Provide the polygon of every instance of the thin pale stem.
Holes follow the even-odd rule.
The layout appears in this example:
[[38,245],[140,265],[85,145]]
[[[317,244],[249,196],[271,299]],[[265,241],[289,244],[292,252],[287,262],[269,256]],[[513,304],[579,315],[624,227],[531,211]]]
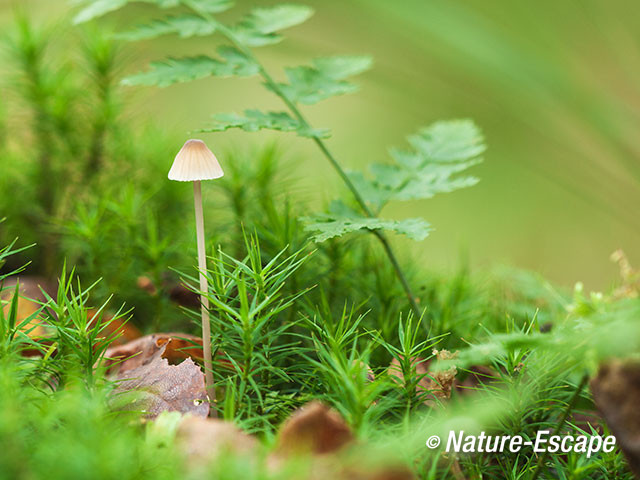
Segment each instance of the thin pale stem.
[[[201,9],[194,2],[188,1],[186,3],[191,9],[210,22],[215,24],[218,31],[233,43],[235,47],[248,58],[254,61],[259,68],[259,72],[265,83],[285,104],[299,122],[302,127],[311,127],[295,104],[284,93],[280,87],[257,59],[251,50],[238,41],[233,31],[219,22],[211,15]],[[421,317],[422,313],[415,296],[401,267],[387,237],[383,232],[377,230],[372,232],[382,244],[385,252],[400,282],[409,302],[410,307],[417,318]],[[364,199],[336,158],[332,154],[323,140],[315,136],[313,140],[343,181],[354,197],[360,208],[367,217],[377,218],[376,214],[369,208]]]
[[211,345],[211,331],[209,313],[209,301],[207,296],[208,288],[208,282],[205,273],[207,268],[206,264],[203,207],[200,181],[194,181],[194,200],[196,223],[197,247],[200,290],[202,292],[200,296],[202,329],[203,351],[205,375],[205,386],[211,403],[210,414],[213,418],[217,416],[217,410],[215,406],[216,400],[216,395],[213,375]]

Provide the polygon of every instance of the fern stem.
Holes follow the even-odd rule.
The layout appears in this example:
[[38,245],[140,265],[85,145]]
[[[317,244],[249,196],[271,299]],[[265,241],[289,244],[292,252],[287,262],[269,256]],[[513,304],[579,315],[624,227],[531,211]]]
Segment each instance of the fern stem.
[[410,285],[401,267],[386,235],[382,232],[378,230],[373,230],[372,232],[381,243],[386,254],[404,290],[410,305],[412,312],[418,320],[422,317],[422,312],[418,304],[416,296],[414,295]]
[[[278,84],[265,69],[250,49],[243,45],[229,28],[219,22],[211,15],[203,11],[193,2],[187,0],[186,4],[196,13],[208,21],[216,25],[217,31],[226,37],[242,53],[258,65],[259,73],[271,91],[281,99],[304,128],[311,128],[309,124],[296,105],[284,93]],[[404,272],[400,265],[388,239],[383,232],[376,230],[371,231],[381,243],[386,254],[404,290],[412,310],[416,318],[421,318],[421,313],[416,298]],[[350,191],[361,209],[366,216],[372,218],[377,218],[376,214],[369,208],[364,199],[343,168],[322,139],[313,137],[315,143]]]
[[[372,230],[372,232],[381,243],[386,254],[404,290],[412,310],[417,319],[421,317],[421,311],[417,303],[416,298],[401,267],[386,235],[382,232],[378,230]],[[368,217],[377,218],[377,216],[368,206],[362,196],[338,161],[331,152],[324,141],[317,137],[313,137],[314,142],[333,167],[352,194],[364,214]],[[282,91],[278,85],[264,69],[260,64],[260,72],[267,85],[281,98],[303,127],[308,128],[312,128],[297,107]],[[253,55],[251,58],[258,63]]]

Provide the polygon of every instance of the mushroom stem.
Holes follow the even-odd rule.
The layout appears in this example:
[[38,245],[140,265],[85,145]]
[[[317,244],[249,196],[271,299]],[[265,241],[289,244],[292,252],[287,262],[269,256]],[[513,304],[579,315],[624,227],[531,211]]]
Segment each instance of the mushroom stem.
[[205,293],[208,292],[208,283],[205,273],[207,268],[206,261],[203,208],[201,189],[201,181],[194,181],[194,198],[196,226],[199,278],[201,296],[200,300],[201,306],[202,335],[205,376],[205,385],[211,403],[210,414],[213,418],[217,416],[217,411],[215,407],[216,397],[213,376],[211,346],[211,331],[209,315],[209,300]]

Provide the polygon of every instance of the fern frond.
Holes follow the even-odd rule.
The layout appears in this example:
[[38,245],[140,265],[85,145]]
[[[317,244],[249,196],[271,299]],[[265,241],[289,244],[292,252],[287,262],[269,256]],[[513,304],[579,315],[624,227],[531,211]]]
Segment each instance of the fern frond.
[[234,128],[239,128],[248,132],[253,132],[265,129],[286,132],[294,132],[303,137],[329,138],[330,134],[329,129],[313,129],[301,123],[286,112],[265,112],[253,110],[245,110],[244,115],[239,115],[235,113],[224,113],[214,115],[215,123],[211,126],[197,131],[203,133],[224,131]]
[[169,16],[163,19],[155,20],[150,23],[140,25],[129,31],[118,34],[117,37],[128,41],[134,41],[150,39],[165,35],[175,34],[182,38],[187,38],[195,36],[207,36],[213,34],[216,30],[216,26],[210,22],[195,15],[184,14],[179,16]]
[[151,70],[126,77],[123,81],[124,85],[152,85],[164,87],[181,82],[186,82],[211,76],[227,77],[232,76],[251,76],[259,73],[259,66],[234,47],[222,46],[218,50],[221,60],[202,55],[195,57],[188,57],[176,59],[172,58],[159,62],[151,62]]

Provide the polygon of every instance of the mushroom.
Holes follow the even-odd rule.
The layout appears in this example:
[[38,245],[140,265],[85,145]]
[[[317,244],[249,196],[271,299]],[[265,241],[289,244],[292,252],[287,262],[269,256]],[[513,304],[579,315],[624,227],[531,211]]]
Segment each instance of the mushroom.
[[[200,295],[202,327],[203,350],[205,374],[205,385],[212,405],[216,399],[213,377],[211,346],[211,336],[209,314],[209,301],[204,292],[208,292],[208,284],[206,274],[206,262],[204,228],[201,186],[201,181],[220,178],[224,173],[215,156],[202,140],[190,139],[183,146],[176,156],[168,175],[169,180],[186,182],[193,181],[196,225],[199,278],[201,297]],[[211,415],[216,417],[216,410],[212,407]]]

